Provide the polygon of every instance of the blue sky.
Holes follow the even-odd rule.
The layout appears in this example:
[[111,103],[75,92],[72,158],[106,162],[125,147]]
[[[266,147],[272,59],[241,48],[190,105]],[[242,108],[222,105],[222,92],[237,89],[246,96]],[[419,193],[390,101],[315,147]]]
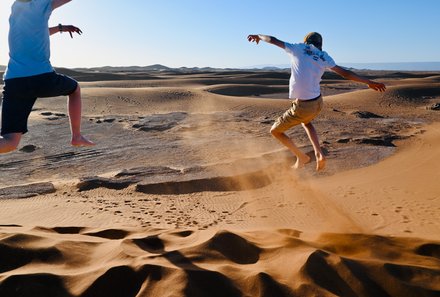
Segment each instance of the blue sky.
[[[397,0],[316,0],[312,1],[284,0],[127,0],[74,0],[53,12],[50,24],[55,26],[59,23],[76,25],[82,29],[84,34],[73,39],[64,34],[51,37],[53,66],[78,67],[164,64],[171,67],[205,67],[243,67],[268,64],[281,65],[288,64],[287,56],[278,48],[265,44],[256,45],[246,42],[247,35],[253,33],[269,34],[290,42],[300,42],[305,34],[311,31],[320,32],[324,38],[324,48],[338,63],[409,62],[440,61],[440,17],[440,0],[405,1]],[[13,0],[0,0],[0,65],[8,64],[7,36],[9,11]]]

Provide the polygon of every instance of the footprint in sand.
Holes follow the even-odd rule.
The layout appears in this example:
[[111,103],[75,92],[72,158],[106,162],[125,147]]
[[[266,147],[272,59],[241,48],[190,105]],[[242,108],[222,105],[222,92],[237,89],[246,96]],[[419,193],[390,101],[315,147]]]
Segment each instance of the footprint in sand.
[[66,114],[62,113],[55,113],[51,112],[47,111],[49,112],[43,112],[39,114],[43,116],[48,120],[52,121],[57,120],[63,117],[66,117]]
[[31,153],[37,150],[37,149],[40,148],[35,145],[30,145],[26,145],[22,147],[22,148],[18,150],[25,153]]

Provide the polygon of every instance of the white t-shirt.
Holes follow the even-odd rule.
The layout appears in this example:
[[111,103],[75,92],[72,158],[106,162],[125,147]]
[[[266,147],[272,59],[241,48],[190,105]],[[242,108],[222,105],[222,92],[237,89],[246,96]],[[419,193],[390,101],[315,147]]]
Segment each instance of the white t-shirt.
[[22,77],[26,77],[45,73],[52,72],[53,68],[50,62],[50,46],[48,22],[52,11],[52,0],[33,0],[29,2],[15,1],[11,9],[11,14],[9,20],[10,25],[9,36],[9,55],[10,57],[7,69],[4,75],[4,80],[8,79]]
[[285,49],[291,60],[291,72],[289,94],[289,98],[293,99],[296,98],[306,100],[315,98],[320,95],[320,81],[326,69],[336,66],[336,64],[332,58],[324,51],[320,50],[313,45],[310,45],[302,43],[295,44],[285,43]]

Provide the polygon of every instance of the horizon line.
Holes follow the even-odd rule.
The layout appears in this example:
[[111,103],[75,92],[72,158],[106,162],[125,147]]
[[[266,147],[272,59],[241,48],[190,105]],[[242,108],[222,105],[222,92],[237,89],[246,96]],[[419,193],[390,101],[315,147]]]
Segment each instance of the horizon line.
[[[418,62],[343,62],[337,64],[346,67],[355,68],[361,70],[373,70],[396,71],[440,71],[440,61],[422,61]],[[176,69],[188,68],[189,69],[201,69],[205,68],[218,69],[241,69],[245,70],[269,68],[286,69],[290,69],[290,64],[264,64],[236,67],[226,67],[204,66],[183,66],[173,67],[158,63],[147,65],[113,65],[69,67],[63,66],[52,66],[55,68],[80,69],[109,68],[150,68],[155,66],[159,68]],[[6,65],[0,65],[0,71],[3,71],[6,67]],[[431,64],[431,67],[425,68],[420,68],[420,66],[426,66]],[[392,69],[391,66],[399,66],[396,68]],[[373,66],[373,68],[365,67],[367,66]],[[363,68],[358,68],[354,66],[362,67]]]

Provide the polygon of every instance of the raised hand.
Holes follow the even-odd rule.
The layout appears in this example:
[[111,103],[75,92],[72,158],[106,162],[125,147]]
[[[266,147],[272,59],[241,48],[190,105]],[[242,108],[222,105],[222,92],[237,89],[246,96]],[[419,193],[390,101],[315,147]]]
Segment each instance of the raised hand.
[[72,25],[63,25],[61,26],[62,30],[61,32],[68,32],[70,35],[72,39],[73,37],[73,33],[76,33],[81,36],[82,32],[79,28]]
[[249,35],[247,38],[249,42],[256,42],[258,44],[260,42],[261,38],[260,39],[259,35]]

